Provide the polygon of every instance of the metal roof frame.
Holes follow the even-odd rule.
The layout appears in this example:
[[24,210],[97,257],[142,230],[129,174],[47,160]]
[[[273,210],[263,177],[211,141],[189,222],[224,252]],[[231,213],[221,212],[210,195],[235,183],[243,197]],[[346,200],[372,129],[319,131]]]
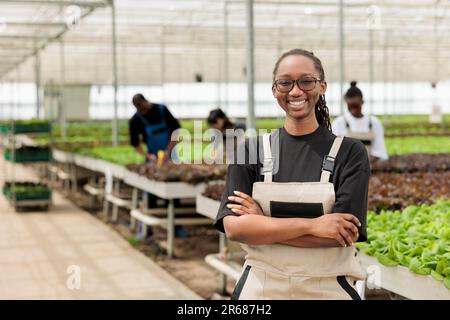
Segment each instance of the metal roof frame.
[[[254,65],[254,81],[270,81],[273,63],[282,51],[295,47],[301,47],[314,51],[322,60],[329,81],[345,82],[355,78],[361,81],[438,81],[450,78],[450,66],[447,62],[450,56],[450,1],[438,0],[322,0],[312,1],[278,0],[118,0],[112,1],[76,0],[0,0],[0,56],[13,62],[16,55],[22,58],[18,63],[4,63],[0,69],[0,80],[15,79],[12,70],[20,68],[22,81],[32,80],[37,68],[31,58],[39,53],[42,67],[45,71],[43,82],[60,78],[69,83],[113,84],[115,91],[115,113],[117,109],[117,84],[150,84],[170,82],[194,82],[196,73],[202,73],[204,81],[221,83],[249,81],[243,71],[244,66]],[[81,28],[72,30],[62,23],[58,9],[62,6],[79,6],[83,11]],[[250,2],[253,16],[253,51],[247,26]],[[60,60],[63,68],[53,62]],[[253,59],[248,55],[250,51],[254,52]],[[40,8],[35,13],[33,7]]]
[[[134,69],[147,58],[152,61],[161,60],[162,41],[166,52],[177,54],[192,52],[190,56],[186,56],[187,64],[195,64],[195,52],[210,52],[210,56],[215,55],[218,62],[220,56],[223,57],[224,42],[224,1],[205,0],[165,0],[136,1],[117,0],[117,39],[119,48],[126,48],[118,52],[119,70],[124,60]],[[450,30],[449,1],[376,0],[373,1],[347,0],[344,3],[345,60],[352,52],[368,53],[363,55],[369,57],[369,31],[366,28],[365,16],[367,8],[374,4],[382,9],[383,29],[373,31],[374,51],[379,53],[383,48],[405,52],[407,61],[415,58],[426,59],[426,54],[420,53],[429,51],[430,59],[419,63],[427,66],[434,58],[432,56],[436,40],[433,39],[432,33],[437,30],[438,47],[446,57],[450,45],[449,29]],[[273,63],[276,55],[269,52],[277,52],[297,45],[317,51],[320,57],[321,53],[334,48],[338,53],[339,1],[322,0],[314,1],[254,0],[255,51],[258,54],[267,50],[268,53],[263,56],[273,56],[270,60]],[[81,29],[65,33],[65,46],[71,48],[67,54],[67,62],[94,57],[96,52],[111,49],[110,29],[111,18],[103,9],[84,19]],[[227,0],[227,25],[229,51],[245,56],[245,0]],[[61,23],[57,21],[31,22],[27,30],[32,30],[31,23],[35,23],[35,30],[39,30],[37,35],[25,34],[9,35],[0,33],[0,38],[13,45],[26,44],[32,46],[36,37],[39,40],[55,32],[51,25]],[[107,1],[0,0],[0,7],[8,3],[17,6],[18,3],[56,7],[61,5],[81,5],[83,8],[94,7],[101,9]],[[67,75],[69,82],[89,82],[90,78],[103,83],[109,83],[112,66],[108,72],[101,70],[94,78],[87,67],[85,79],[72,78],[70,71]],[[57,49],[44,50],[42,54],[44,60],[53,61],[58,53]],[[230,69],[230,81],[244,81],[243,74]],[[147,83],[157,83],[163,76],[152,71]],[[142,83],[144,76],[138,74],[135,80],[129,75],[126,77],[129,83]],[[100,66],[106,61],[112,61],[111,52],[98,62]],[[204,75],[205,80],[220,81],[214,74]],[[297,34],[306,28],[312,28],[313,33],[300,35]],[[32,68],[24,71],[24,79],[30,79]],[[43,65],[49,74],[55,74],[55,68]],[[132,52],[138,47],[142,59],[136,59],[136,54]],[[174,77],[166,75],[164,81],[174,81]],[[168,55],[165,58],[166,65],[173,63]],[[444,66],[443,79],[449,76]],[[390,35],[385,44],[383,33]],[[418,81],[426,78],[418,74]],[[432,21],[437,16],[436,28]],[[161,28],[166,29],[162,38]],[[353,73],[348,64],[349,74]],[[0,41],[0,53],[2,49],[2,41]],[[128,57],[122,57],[125,51]],[[269,64],[267,60],[261,66]],[[308,9],[308,14],[301,13]],[[257,76],[257,81],[264,80]],[[360,73],[355,74],[360,79]]]

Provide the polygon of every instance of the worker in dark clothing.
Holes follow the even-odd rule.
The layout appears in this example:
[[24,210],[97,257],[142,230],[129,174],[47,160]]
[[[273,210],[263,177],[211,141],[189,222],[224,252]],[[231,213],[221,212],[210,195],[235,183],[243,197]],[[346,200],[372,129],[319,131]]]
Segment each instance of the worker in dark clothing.
[[[177,141],[169,141],[173,132],[181,127],[177,119],[171,113],[165,105],[153,103],[149,101],[141,94],[136,94],[133,98],[133,103],[137,110],[129,122],[130,144],[142,155],[149,161],[155,160],[159,150],[164,151],[164,160],[169,159],[172,151]],[[147,152],[142,147],[142,143],[147,145]]]
[[[137,152],[146,158],[146,162],[157,161],[158,152],[163,152],[163,162],[167,161],[175,156],[173,149],[177,143],[176,139],[171,139],[173,132],[181,127],[177,119],[171,113],[165,105],[161,104],[153,103],[147,100],[142,94],[138,93],[133,97],[132,101],[137,111],[129,121],[130,144],[134,147]],[[158,196],[148,193],[148,208],[156,208]],[[181,237],[188,236],[187,232],[178,226],[176,226],[175,231],[176,236]],[[179,207],[179,200],[175,199],[175,205]],[[142,146],[142,142],[147,146],[146,151]],[[149,228],[148,235],[150,236],[153,234]]]

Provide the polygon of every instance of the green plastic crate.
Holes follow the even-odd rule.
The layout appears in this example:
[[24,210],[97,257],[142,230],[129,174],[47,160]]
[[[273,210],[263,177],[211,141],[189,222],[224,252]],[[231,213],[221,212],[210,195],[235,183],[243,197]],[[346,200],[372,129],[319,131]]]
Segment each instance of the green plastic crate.
[[14,129],[14,133],[49,133],[51,130],[51,126],[49,122],[42,122],[40,123],[20,124],[15,124]]
[[[51,157],[51,155],[50,148],[38,148],[34,150],[23,149],[25,150],[19,149],[16,150],[15,158],[15,162],[18,163],[34,162],[41,161],[50,161]],[[13,156],[12,152],[14,151],[8,149],[4,151],[4,158],[9,161],[12,161]]]
[[[38,122],[34,123],[15,123],[14,128],[14,132],[11,132],[16,134],[27,133],[50,133],[51,129],[51,124],[48,122]],[[2,123],[4,124],[0,124],[0,133],[5,134],[12,131],[12,124],[8,123]]]
[[[52,192],[51,190],[47,188],[46,190],[41,190],[38,192],[28,191],[16,192],[15,195],[17,201],[26,200],[48,200],[51,198]],[[14,192],[12,192],[11,188],[5,187],[3,189],[3,193],[6,198],[10,200],[13,200],[14,194]]]
[[9,126],[6,124],[0,124],[0,134],[4,134],[8,133],[9,129]]

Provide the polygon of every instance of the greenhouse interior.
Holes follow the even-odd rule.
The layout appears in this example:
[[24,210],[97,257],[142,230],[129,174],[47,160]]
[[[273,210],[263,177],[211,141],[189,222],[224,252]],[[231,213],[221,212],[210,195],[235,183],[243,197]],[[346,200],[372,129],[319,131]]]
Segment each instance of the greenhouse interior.
[[450,0],[147,0],[0,0],[0,146],[2,151],[0,181],[0,300],[450,300]]

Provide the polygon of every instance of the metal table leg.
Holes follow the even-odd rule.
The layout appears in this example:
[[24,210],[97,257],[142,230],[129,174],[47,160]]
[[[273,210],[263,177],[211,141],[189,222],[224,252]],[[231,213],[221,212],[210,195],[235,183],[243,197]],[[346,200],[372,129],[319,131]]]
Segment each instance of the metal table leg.
[[[141,222],[138,222],[137,235],[138,239],[146,239],[148,232],[148,227],[145,223]],[[142,212],[146,212],[146,210],[148,207],[148,194],[147,192],[143,192],[143,208]]]
[[67,194],[70,194],[70,182],[71,168],[71,164],[66,164],[65,166],[66,172],[69,176],[69,178],[64,180],[63,182],[64,188]]
[[168,212],[167,210],[168,215],[167,236],[167,244],[168,242],[167,249],[167,254],[169,258],[173,258],[174,238],[174,229],[175,227],[174,222],[175,218],[174,209],[174,200],[170,198],[168,205]]
[[111,191],[106,189],[108,188],[105,188],[105,195],[103,201],[103,216],[106,218],[108,218],[109,206],[109,200],[108,202],[107,197],[110,192]]
[[[92,208],[95,206],[95,198],[96,198],[95,196],[91,194],[90,197],[89,203],[89,207]],[[89,185],[93,187],[96,187],[96,178],[93,176],[92,175],[89,179]]]
[[[136,209],[138,206],[138,190],[137,188],[133,188],[132,192],[132,196],[131,209],[132,210]],[[136,225],[136,219],[130,215],[130,229],[133,230],[135,229]]]
[[[116,222],[118,218],[118,205],[114,203],[113,202],[112,209],[112,221]],[[116,180],[114,186],[114,192],[113,196],[117,198],[120,192],[120,181],[118,180]]]
[[77,182],[77,170],[76,165],[73,164],[71,167],[72,171],[71,173],[72,181],[72,191],[74,194],[77,193],[78,189]]

